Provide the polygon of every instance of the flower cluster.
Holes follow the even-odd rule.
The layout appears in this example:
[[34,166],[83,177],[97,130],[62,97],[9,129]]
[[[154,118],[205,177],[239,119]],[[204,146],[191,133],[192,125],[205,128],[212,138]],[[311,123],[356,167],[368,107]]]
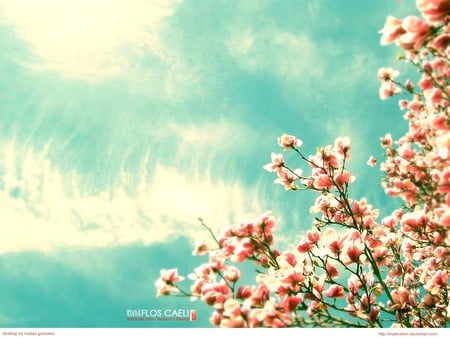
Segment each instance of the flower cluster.
[[[450,117],[449,59],[450,55],[450,0],[417,0],[416,4],[423,18],[411,16],[401,19],[389,16],[382,31],[381,45],[396,43],[406,53],[401,58],[418,69],[422,77],[415,83],[408,79],[402,83],[398,81],[399,72],[389,67],[378,70],[381,100],[404,92],[399,104],[409,127],[408,131],[396,141],[389,133],[379,139],[387,159],[379,165],[384,175],[382,185],[388,196],[401,199],[403,205],[380,218],[380,212],[366,198],[354,199],[350,198],[350,187],[355,178],[347,168],[352,149],[349,137],[339,137],[330,145],[319,148],[315,154],[307,156],[301,151],[302,141],[295,136],[284,134],[277,140],[284,153],[272,153],[270,162],[263,168],[277,175],[275,182],[288,190],[309,190],[318,194],[309,211],[315,215],[312,228],[289,250],[276,249],[274,238],[275,217],[267,212],[254,220],[227,226],[217,238],[205,223],[215,242],[213,246],[203,244],[196,248],[195,254],[207,254],[208,260],[187,276],[193,282],[188,292],[180,286],[183,279],[175,269],[162,271],[156,285],[159,295],[179,294],[201,300],[213,308],[210,323],[220,327],[286,327],[299,326],[386,327],[446,327],[450,317],[450,295],[448,283],[450,260]],[[251,260],[256,267],[255,284],[244,284],[238,265]],[[301,160],[301,168],[291,169],[284,154],[293,154]],[[366,163],[374,168],[378,162],[372,155]]]
[[[383,220],[383,224],[397,233],[400,245],[396,255],[402,255],[402,261],[398,262],[397,267],[388,274],[386,283],[394,289],[391,307],[411,314],[410,322],[415,326],[444,326],[448,318],[448,278],[449,260],[450,194],[449,184],[450,170],[450,120],[449,111],[450,85],[449,81],[450,29],[449,23],[450,1],[446,0],[425,1],[420,0],[416,3],[424,19],[410,17],[400,20],[390,17],[382,31],[382,43],[395,43],[405,50],[404,59],[416,67],[422,76],[415,85],[409,80],[403,85],[396,83],[413,96],[410,100],[402,99],[398,102],[401,109],[405,111],[404,117],[408,122],[409,128],[405,135],[394,142],[389,134],[380,140],[386,151],[386,160],[380,167],[386,173],[383,186],[387,194],[401,199],[405,205]],[[390,79],[383,79],[382,87]]]

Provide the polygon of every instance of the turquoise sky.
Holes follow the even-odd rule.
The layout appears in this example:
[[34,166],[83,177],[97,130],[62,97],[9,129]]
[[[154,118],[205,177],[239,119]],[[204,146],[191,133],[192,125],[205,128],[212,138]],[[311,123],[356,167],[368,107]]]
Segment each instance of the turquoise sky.
[[[379,32],[388,14],[400,17],[415,13],[413,1],[371,0],[274,1],[88,0],[0,0],[0,239],[0,327],[65,327],[208,326],[209,309],[203,304],[179,298],[156,298],[154,284],[161,268],[179,267],[185,275],[202,260],[190,257],[194,240],[207,237],[197,220],[200,215],[214,230],[271,209],[278,219],[279,247],[291,245],[312,225],[308,211],[313,195],[289,192],[272,184],[275,177],[261,168],[270,161],[270,152],[279,150],[275,139],[285,132],[303,139],[305,153],[314,152],[317,146],[331,144],[338,135],[351,137],[354,146],[350,169],[357,178],[353,190],[355,198],[365,196],[386,214],[392,207],[379,187],[380,171],[365,164],[371,154],[382,160],[379,138],[389,131],[397,137],[407,128],[395,100],[379,101],[377,69],[385,65],[399,68],[403,74],[409,70],[395,60],[396,48],[379,46]],[[198,310],[197,322],[127,322],[127,308],[186,308]]]

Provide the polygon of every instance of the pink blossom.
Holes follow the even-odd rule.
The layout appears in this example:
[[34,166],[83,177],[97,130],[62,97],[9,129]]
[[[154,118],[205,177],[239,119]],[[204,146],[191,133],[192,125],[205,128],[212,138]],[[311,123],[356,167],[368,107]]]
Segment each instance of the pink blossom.
[[249,298],[252,294],[250,287],[246,286],[240,286],[237,291],[236,296],[236,298],[240,299],[244,299]]
[[270,299],[270,291],[268,287],[264,284],[260,284],[252,287],[252,292],[251,296],[249,300],[251,306],[258,307],[264,306],[265,302]]
[[446,227],[450,227],[450,209],[447,208],[447,209],[443,211],[440,215],[439,219],[439,223]]
[[334,146],[338,154],[339,154],[345,158],[345,159],[349,159],[350,158],[350,154],[349,154],[351,150],[350,139],[349,137],[337,137],[335,141]]
[[346,253],[351,262],[356,263],[358,263],[360,257],[363,252],[363,248],[361,246],[354,244],[352,244],[352,245],[348,247]]
[[339,273],[336,267],[336,266],[333,265],[329,263],[327,263],[326,266],[327,275],[331,278],[337,278],[339,275]]
[[409,109],[413,112],[417,113],[420,112],[421,107],[422,109],[423,104],[416,96],[414,100],[408,104],[408,109]]
[[308,160],[309,165],[313,168],[313,174],[319,174],[326,173],[326,170],[330,170],[332,168],[339,168],[339,157],[337,153],[329,146],[324,147],[318,148],[317,152],[315,156],[309,156]]
[[424,77],[422,77],[422,78],[418,83],[419,87],[420,85],[421,90],[425,90],[433,88],[433,84],[432,79],[428,76]]
[[281,280],[285,283],[289,284],[294,287],[295,290],[296,288],[296,286],[303,283],[305,279],[302,272],[292,269],[288,275],[286,272],[286,276]]
[[436,272],[432,279],[435,284],[440,286],[442,287],[446,287],[448,284],[448,272],[444,270],[441,270]]
[[290,149],[295,147],[296,148],[300,147],[303,143],[300,139],[298,139],[294,136],[286,134],[283,134],[282,136],[278,138],[278,144],[282,147],[283,147],[285,151],[290,150]]
[[414,85],[411,80],[408,79],[405,83],[405,85],[404,85],[406,89],[407,90],[412,93],[414,89]]
[[384,148],[388,148],[392,146],[393,141],[392,139],[392,135],[389,133],[384,136],[385,137],[380,138],[381,143]]
[[355,177],[350,174],[350,172],[346,171],[335,174],[334,178],[334,182],[336,185],[338,187],[342,189],[346,183],[350,183],[354,182],[355,178]]
[[382,30],[378,31],[383,34],[382,35],[381,40],[381,45],[387,45],[397,40],[400,36],[406,32],[404,28],[402,26],[402,20],[399,19],[392,16],[388,16],[385,24]]
[[397,41],[400,46],[407,51],[416,50],[420,49],[431,32],[430,25],[419,18],[412,16],[407,16],[402,22],[402,26],[406,32],[399,37]]
[[309,231],[307,232],[307,236],[309,243],[314,244],[316,244],[320,239],[320,232],[316,231],[312,230],[314,231]]
[[330,228],[326,228],[324,232],[322,237],[323,245],[327,247],[330,252],[337,256],[341,253],[344,247],[344,241],[346,240],[346,236],[339,236],[339,235],[335,229]]
[[240,310],[241,306],[239,302],[234,299],[227,299],[224,304],[224,309],[223,316],[235,316],[240,314]]
[[319,299],[321,298],[321,294],[323,293],[325,285],[325,281],[327,277],[326,275],[322,275],[318,278],[313,278],[313,281],[312,279],[311,283],[313,286],[313,297],[315,297]]
[[381,81],[385,81],[394,80],[399,75],[399,71],[392,68],[383,68],[385,67],[378,69],[378,77]]
[[234,299],[227,299],[224,304],[224,310],[222,315],[223,317],[220,323],[220,327],[229,328],[241,328],[246,326],[241,314],[241,306],[239,302]]
[[226,256],[222,251],[213,251],[209,256],[209,264],[210,266],[213,271],[219,271],[224,269],[225,268],[225,264]]
[[227,299],[229,299],[232,295],[230,292],[228,287],[224,281],[220,283],[216,283],[206,284],[202,287],[201,294],[201,299],[207,304],[217,309],[223,309],[223,305]]
[[161,269],[160,272],[161,280],[168,283],[172,283],[184,280],[184,277],[179,276],[178,273],[178,269],[174,268],[175,269]]
[[162,283],[158,280],[155,284],[157,291],[157,296],[164,296],[169,295],[177,291],[177,290],[173,285],[165,284],[167,283]]
[[285,190],[297,189],[298,188],[295,183],[295,181],[300,179],[302,177],[303,173],[301,169],[297,169],[293,171],[293,172],[285,168],[280,168],[282,169],[278,171],[278,178],[273,182],[276,184],[280,184],[284,186]]
[[441,90],[440,90],[436,88],[430,88],[432,89],[424,90],[423,94],[424,93],[425,98],[429,104],[435,107],[437,107],[444,104],[445,101],[444,100]]
[[402,110],[406,109],[408,107],[408,103],[410,103],[406,100],[399,100],[398,105],[399,103],[399,108]]
[[377,162],[376,158],[372,156],[370,156],[367,162],[367,166],[368,164],[371,168],[372,167],[376,166]]
[[176,282],[181,281],[185,278],[184,277],[178,276],[178,272],[177,269],[161,269],[160,272],[160,278],[155,282],[155,286],[157,290],[157,296],[168,295],[172,294],[173,293],[178,291],[177,287],[173,285]]
[[440,22],[444,21],[446,17],[450,14],[450,0],[417,0],[416,3],[417,8],[421,11],[426,20],[430,22]]
[[438,304],[438,299],[429,294],[426,294],[422,299],[420,306],[424,307],[425,308],[432,308],[437,302]]
[[220,326],[221,320],[222,320],[222,316],[217,310],[213,312],[209,320],[212,325],[216,326]]
[[292,296],[287,296],[282,303],[286,311],[290,312],[295,311],[295,310],[299,304],[303,302],[303,298],[304,297],[291,295]]
[[262,214],[256,219],[254,229],[254,234],[259,238],[266,241],[270,244],[272,244],[272,239],[271,241],[272,233],[272,232],[275,226],[275,218],[272,213],[272,212],[269,211]]
[[444,55],[448,54],[446,52],[450,43],[450,34],[445,34],[437,37],[432,40],[429,45],[436,49],[438,52]]
[[447,117],[443,114],[439,114],[441,115],[436,115],[432,121],[432,126],[438,130],[450,131],[450,126],[447,125]]
[[401,93],[401,89],[397,86],[391,81],[384,81],[386,82],[382,82],[379,92],[379,95],[380,99],[384,100],[396,94]]
[[394,301],[394,304],[390,307],[393,309],[403,308],[408,304],[410,295],[409,290],[402,286],[397,289],[393,291],[392,291],[391,295]]
[[290,267],[294,267],[297,265],[297,261],[296,256],[293,252],[285,252],[284,254],[280,255],[280,260],[283,259]]
[[437,154],[443,159],[448,159],[450,154],[450,133],[444,133],[446,134],[439,135],[436,139]]
[[259,257],[259,261],[258,261],[261,266],[266,268],[270,266],[269,265],[270,261],[268,256],[263,254]]
[[195,249],[192,253],[194,255],[204,255],[208,250],[208,246],[204,243],[200,243],[202,244],[197,245]]
[[277,154],[272,152],[271,155],[271,163],[264,165],[264,169],[270,172],[275,172],[282,168],[285,162],[282,154]]
[[320,309],[320,303],[318,301],[312,300],[314,301],[311,301],[308,307],[307,312],[307,313],[310,317],[313,316],[314,312]]
[[314,247],[314,243],[312,243],[308,241],[303,241],[299,243],[297,247],[298,252],[303,253],[305,253],[312,250]]
[[213,279],[215,275],[211,266],[209,263],[204,263],[199,266],[195,268],[193,273],[188,274],[188,278],[192,280],[199,280],[197,279],[208,280]]
[[435,59],[429,62],[432,68],[436,73],[444,75],[447,75],[447,73],[449,69],[449,65],[447,61],[443,58],[439,58],[435,58]]
[[369,313],[368,320],[372,323],[373,323],[378,319],[381,309],[379,306],[373,306],[370,311]]
[[379,245],[372,248],[372,255],[375,261],[375,262],[379,267],[384,265],[386,266],[390,265],[390,264],[392,260],[392,256],[389,251],[389,249],[380,245]]
[[359,307],[360,310],[365,312],[366,310],[370,308],[370,306],[374,303],[374,299],[373,295],[371,295],[368,297],[367,293],[366,293],[362,295]]
[[333,298],[340,298],[345,297],[344,290],[342,286],[337,284],[333,284],[325,291],[325,295],[328,297]]
[[191,292],[194,297],[196,296],[200,296],[201,295],[201,291],[205,284],[205,280],[201,279],[196,279],[192,285],[190,289],[191,289]]
[[264,320],[264,324],[268,326],[273,328],[277,328],[286,327],[291,321],[288,313],[284,313],[282,309],[276,307],[275,303],[269,300],[264,305],[263,312]]
[[233,261],[238,262],[242,262],[246,259],[253,256],[255,249],[250,238],[236,238],[235,241],[236,245],[235,249],[234,254],[231,258]]
[[356,276],[355,275],[351,275],[347,282],[348,284],[348,288],[351,293],[355,295],[357,295],[359,291],[359,289],[363,287],[363,286],[360,279]]
[[233,266],[225,266],[224,269],[224,277],[226,281],[231,282],[235,282],[240,278],[241,274],[239,269]]
[[399,155],[400,156],[404,159],[408,161],[410,161],[413,157],[415,154],[414,150],[411,144],[407,143],[403,143],[405,144],[401,144],[397,151]]
[[332,182],[329,176],[325,174],[321,174],[315,178],[313,184],[314,188],[321,190],[324,190],[331,189],[332,185]]

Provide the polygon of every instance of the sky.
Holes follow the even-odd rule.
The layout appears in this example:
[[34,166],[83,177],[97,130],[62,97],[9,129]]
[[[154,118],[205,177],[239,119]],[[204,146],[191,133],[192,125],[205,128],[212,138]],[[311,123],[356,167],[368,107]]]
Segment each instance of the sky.
[[[276,238],[281,248],[293,245],[312,225],[308,211],[315,195],[287,191],[273,183],[275,177],[261,168],[270,161],[270,152],[280,152],[276,138],[286,132],[302,139],[305,154],[314,154],[316,147],[332,143],[337,136],[350,136],[353,152],[349,167],[356,179],[351,191],[355,198],[365,197],[385,214],[394,208],[380,187],[381,171],[365,164],[371,154],[383,161],[379,138],[389,132],[398,138],[407,128],[396,102],[379,100],[377,70],[384,66],[398,68],[403,75],[411,71],[396,60],[396,46],[380,47],[380,31],[387,16],[417,15],[413,1],[378,0],[318,1],[296,0],[277,1],[263,0],[229,1],[145,0],[0,0],[0,239],[0,327],[208,327],[210,310],[206,305],[181,298],[156,297],[155,281],[161,268],[177,267],[184,276],[202,262],[202,257],[191,257],[194,242],[209,236],[197,221],[200,216],[218,233],[222,227],[272,211],[277,219]],[[198,321],[145,322],[127,321],[127,309],[195,309]]]

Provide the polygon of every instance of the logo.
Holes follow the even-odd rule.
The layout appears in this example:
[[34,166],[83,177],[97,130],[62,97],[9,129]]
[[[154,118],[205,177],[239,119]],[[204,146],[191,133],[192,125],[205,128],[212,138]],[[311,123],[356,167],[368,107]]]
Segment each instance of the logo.
[[128,321],[197,321],[197,311],[190,309],[166,309],[144,308],[139,309],[126,309],[126,316]]

